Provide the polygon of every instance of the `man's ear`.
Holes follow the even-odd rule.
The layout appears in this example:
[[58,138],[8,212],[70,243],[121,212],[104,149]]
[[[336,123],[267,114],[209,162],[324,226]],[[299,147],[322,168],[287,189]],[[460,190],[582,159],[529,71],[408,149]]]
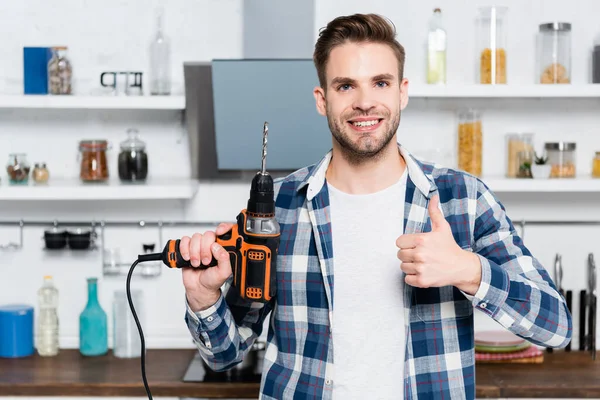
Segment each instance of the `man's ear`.
[[315,86],[313,93],[315,98],[317,111],[318,111],[320,115],[326,116],[326,107],[325,92],[323,88],[319,86],[317,86],[316,88]]
[[402,110],[407,106],[409,99],[408,91],[409,87],[409,82],[407,78],[403,78],[400,84],[400,109]]

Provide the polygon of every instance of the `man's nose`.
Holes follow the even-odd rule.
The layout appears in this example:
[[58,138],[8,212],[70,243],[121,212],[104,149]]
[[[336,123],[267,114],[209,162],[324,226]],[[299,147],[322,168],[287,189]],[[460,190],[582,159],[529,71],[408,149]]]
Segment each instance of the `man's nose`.
[[372,91],[362,89],[356,92],[356,96],[353,103],[353,109],[359,109],[365,111],[372,110],[370,109],[374,108],[376,103]]

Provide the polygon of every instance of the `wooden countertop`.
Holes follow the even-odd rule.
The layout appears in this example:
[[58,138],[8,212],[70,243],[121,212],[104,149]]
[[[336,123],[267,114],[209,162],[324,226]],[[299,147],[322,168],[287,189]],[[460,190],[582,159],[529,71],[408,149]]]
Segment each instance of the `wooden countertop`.
[[[47,358],[36,356],[18,359],[0,359],[0,396],[147,396],[140,376],[140,359],[117,359],[111,353],[105,356],[89,358],[81,356],[77,350],[61,350],[57,357]],[[477,398],[531,398],[535,397],[558,398],[600,398],[600,360],[593,362],[589,353],[556,351],[545,355],[545,362],[541,364],[477,364]],[[183,382],[182,378],[195,354],[195,350],[177,350],[148,350],[146,360],[147,379],[153,396],[224,398],[258,398],[259,383],[209,382]]]

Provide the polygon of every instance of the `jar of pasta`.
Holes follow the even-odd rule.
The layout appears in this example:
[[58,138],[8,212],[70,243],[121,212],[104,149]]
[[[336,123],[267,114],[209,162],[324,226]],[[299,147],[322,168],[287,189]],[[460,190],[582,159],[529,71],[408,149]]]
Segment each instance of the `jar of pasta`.
[[458,168],[466,172],[476,176],[481,177],[482,171],[482,126],[479,111],[474,109],[461,109],[458,114]]
[[506,135],[506,140],[507,162],[506,177],[511,178],[516,178],[519,174],[519,170],[522,165],[519,159],[519,152],[533,152],[533,145],[534,133],[510,133]]
[[576,175],[576,143],[572,142],[551,142],[549,143],[545,143],[545,149],[548,156],[548,162],[551,166],[550,178],[574,178]]
[[109,148],[107,140],[84,140],[79,142],[80,160],[80,179],[85,182],[100,182],[108,180],[109,176],[107,157],[106,153]]
[[507,7],[499,6],[487,6],[478,8],[477,20],[477,56],[479,68],[477,81],[482,84],[507,84],[507,57],[506,52],[507,36],[506,21]]

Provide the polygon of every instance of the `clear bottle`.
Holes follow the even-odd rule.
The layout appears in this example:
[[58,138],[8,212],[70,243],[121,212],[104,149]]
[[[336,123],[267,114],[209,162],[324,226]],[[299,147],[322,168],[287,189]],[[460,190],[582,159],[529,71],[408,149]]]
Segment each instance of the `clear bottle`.
[[150,46],[150,89],[151,95],[169,95],[171,91],[170,49],[170,42],[164,33],[164,9],[160,6],[156,12],[156,31]]
[[52,276],[44,276],[44,281],[43,285],[38,291],[39,312],[37,328],[37,340],[36,347],[40,356],[54,356],[58,354],[59,348],[59,325],[57,309],[58,305],[58,289],[54,286]]
[[428,84],[446,84],[446,63],[447,33],[443,26],[443,22],[440,8],[435,8],[429,23],[427,58],[427,80]]

